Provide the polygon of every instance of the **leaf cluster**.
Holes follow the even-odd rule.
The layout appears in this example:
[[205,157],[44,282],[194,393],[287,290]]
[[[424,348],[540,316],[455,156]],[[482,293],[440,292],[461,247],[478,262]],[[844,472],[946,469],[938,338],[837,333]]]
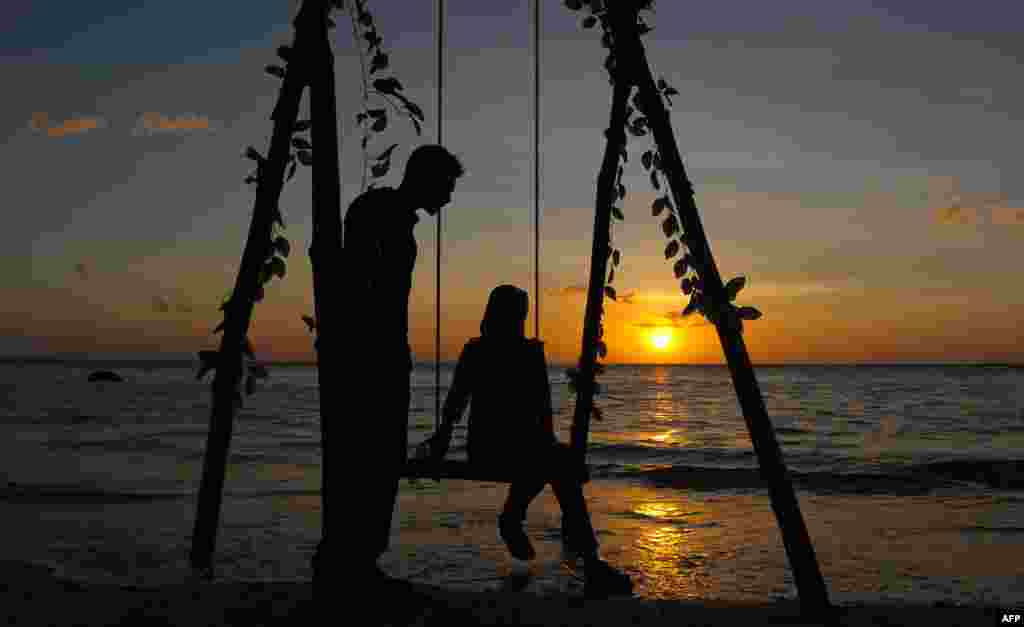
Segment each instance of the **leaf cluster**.
[[[374,180],[383,177],[390,171],[392,150],[397,146],[395,144],[371,159],[367,155],[366,150],[373,134],[385,132],[389,123],[389,109],[396,114],[408,118],[414,127],[418,136],[422,134],[423,110],[404,95],[402,83],[394,76],[374,76],[390,68],[390,56],[382,47],[383,41],[376,27],[373,16],[367,8],[367,0],[350,0],[348,8],[352,23],[353,37],[366,49],[360,48],[364,109],[356,114],[356,122],[362,130],[361,147],[363,151],[363,188],[365,184],[367,165]],[[386,107],[369,107],[370,95],[384,102]],[[368,68],[365,61],[366,57],[370,59]]]
[[[269,378],[269,372],[266,366],[256,360],[252,344],[249,339],[245,337],[239,357],[242,361],[242,367],[244,379],[242,385],[247,396],[254,394],[256,380]],[[200,362],[196,380],[202,380],[207,373],[215,370],[221,365],[222,352],[213,350],[202,350],[197,353]],[[237,390],[235,398],[236,403],[241,406],[243,401],[241,390]]]

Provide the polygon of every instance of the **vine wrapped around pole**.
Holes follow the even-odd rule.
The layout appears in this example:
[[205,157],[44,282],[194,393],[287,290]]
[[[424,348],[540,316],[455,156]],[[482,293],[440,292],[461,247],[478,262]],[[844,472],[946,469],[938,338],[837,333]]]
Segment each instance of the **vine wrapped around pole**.
[[[276,240],[272,239],[274,225],[282,222],[278,205],[288,164],[295,165],[291,149],[302,92],[306,84],[301,62],[293,65],[287,57],[288,72],[276,66],[267,67],[270,72],[284,78],[272,117],[274,125],[268,156],[264,158],[251,148],[247,154],[257,162],[257,194],[250,227],[234,289],[222,308],[225,318],[217,330],[223,329],[222,341],[216,354],[207,356],[199,376],[208,369],[216,369],[212,387],[213,402],[190,554],[191,568],[210,575],[212,556],[215,548],[227,459],[235,411],[241,403],[240,386],[243,374],[243,355],[248,345],[247,336],[255,302],[261,301],[267,272],[265,263],[275,250]],[[294,22],[296,52],[299,58],[316,20],[309,2],[305,2]],[[279,275],[285,273],[281,264]]]
[[662,96],[650,71],[637,26],[637,2],[610,3],[611,25],[618,64],[626,65],[638,88],[637,103],[645,115],[658,147],[663,167],[682,220],[687,245],[696,263],[701,282],[699,309],[714,323],[724,350],[736,391],[759,463],[762,475],[768,482],[772,506],[777,518],[799,592],[801,604],[809,614],[827,613],[831,607],[825,585],[758,383],[743,340],[741,319],[729,302],[731,293],[723,283],[715,263],[694,202],[692,186],[686,175],[667,112],[661,100]]
[[611,216],[616,195],[616,176],[620,155],[624,150],[626,141],[624,128],[628,113],[627,108],[631,85],[621,79],[615,81],[609,127],[606,131],[606,147],[598,179],[590,274],[585,312],[581,355],[575,385],[577,395],[571,434],[571,446],[579,461],[584,463],[590,417],[594,410],[593,399],[598,356],[604,357],[605,348],[600,338],[604,298],[609,289],[605,284],[608,260],[611,252],[610,241]]

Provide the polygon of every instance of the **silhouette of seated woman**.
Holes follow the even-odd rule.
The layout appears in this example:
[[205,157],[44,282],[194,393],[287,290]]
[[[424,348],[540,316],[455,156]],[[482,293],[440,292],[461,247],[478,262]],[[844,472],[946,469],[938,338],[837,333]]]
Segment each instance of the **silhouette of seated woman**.
[[512,469],[514,477],[498,521],[500,534],[513,557],[522,560],[534,559],[536,553],[522,527],[530,502],[550,483],[562,510],[563,543],[584,558],[585,594],[622,594],[631,592],[632,584],[628,576],[616,570],[598,557],[598,544],[584,500],[582,484],[587,478],[586,468],[574,460],[570,447],[557,440],[553,430],[551,393],[543,344],[540,340],[526,338],[524,331],[528,308],[528,294],[523,290],[508,284],[492,289],[480,327],[481,335],[468,341],[462,350],[444,406],[442,425],[430,442],[432,456],[437,461],[447,452],[453,429],[472,397],[468,428],[468,453],[471,464]]

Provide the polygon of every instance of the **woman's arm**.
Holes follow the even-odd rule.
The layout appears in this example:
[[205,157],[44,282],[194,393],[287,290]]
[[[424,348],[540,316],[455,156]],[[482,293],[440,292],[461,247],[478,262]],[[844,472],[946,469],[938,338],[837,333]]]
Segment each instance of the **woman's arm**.
[[543,342],[536,341],[536,351],[538,355],[537,378],[536,383],[539,394],[540,406],[539,406],[541,426],[545,433],[554,437],[553,416],[553,407],[550,383],[548,377],[548,372],[544,350]]
[[473,342],[467,342],[461,353],[455,369],[452,382],[447,395],[442,413],[442,428],[450,430],[459,422],[468,404],[471,393],[469,377],[472,369]]

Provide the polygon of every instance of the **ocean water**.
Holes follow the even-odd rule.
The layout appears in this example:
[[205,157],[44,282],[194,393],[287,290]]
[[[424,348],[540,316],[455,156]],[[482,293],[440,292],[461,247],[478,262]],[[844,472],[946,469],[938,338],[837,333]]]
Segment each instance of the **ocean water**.
[[[839,600],[918,599],[971,603],[1020,601],[1024,594],[1019,575],[1024,554],[1024,368],[967,366],[790,366],[756,368],[759,383],[830,590]],[[127,363],[0,363],[0,490],[10,533],[3,547],[7,555],[57,568],[68,576],[149,582],[174,578],[184,568],[210,415],[210,378],[197,382],[193,366]],[[592,423],[588,456],[593,478],[586,491],[605,557],[635,575],[639,597],[753,599],[796,594],[781,540],[727,368],[712,366],[610,366],[601,378],[604,420]],[[308,578],[308,557],[320,534],[320,437],[316,369],[303,366],[270,366],[271,378],[258,384],[234,422],[216,564],[221,578]],[[520,566],[509,559],[492,529],[505,486],[472,482],[403,482],[386,567],[400,575],[445,585],[502,586]],[[526,525],[538,546],[540,567],[530,566],[536,591],[565,591],[574,585],[557,554],[558,507],[547,491],[532,509]],[[433,366],[415,368],[410,415],[410,450],[433,431],[435,402]],[[549,371],[560,438],[568,442],[574,402],[562,367]],[[90,371],[110,367],[126,379],[123,383],[88,383]],[[450,455],[464,457],[465,431],[459,428]],[[442,399],[452,369],[442,367]]]

